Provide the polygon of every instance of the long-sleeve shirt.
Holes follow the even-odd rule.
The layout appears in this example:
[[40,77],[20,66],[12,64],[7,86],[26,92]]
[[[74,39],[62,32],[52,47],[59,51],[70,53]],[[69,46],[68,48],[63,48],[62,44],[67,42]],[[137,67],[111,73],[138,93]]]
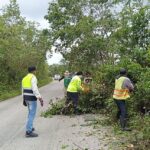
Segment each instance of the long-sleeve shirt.
[[33,93],[36,97],[37,98],[41,98],[41,95],[38,88],[37,84],[37,80],[36,76],[33,76],[31,80],[32,87]]
[[133,91],[134,87],[130,79],[126,77],[122,85],[122,88],[125,89],[126,88],[130,90],[128,91]]

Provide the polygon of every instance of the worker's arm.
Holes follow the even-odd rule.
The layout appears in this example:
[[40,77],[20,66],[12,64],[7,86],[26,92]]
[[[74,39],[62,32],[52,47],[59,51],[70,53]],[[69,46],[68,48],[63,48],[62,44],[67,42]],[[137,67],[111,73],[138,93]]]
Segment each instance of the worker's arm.
[[58,80],[60,81],[66,77],[64,76],[63,76]]
[[134,89],[134,87],[130,79],[128,78],[126,78],[123,84],[124,88],[127,88],[131,93]]
[[34,75],[31,80],[32,87],[33,93],[40,102],[41,106],[43,106],[43,100],[40,93],[38,88],[37,85],[37,79]]
[[37,99],[40,98],[41,98],[41,96],[39,92],[39,90],[37,86],[37,79],[34,75],[31,80],[32,87],[33,93],[36,97]]

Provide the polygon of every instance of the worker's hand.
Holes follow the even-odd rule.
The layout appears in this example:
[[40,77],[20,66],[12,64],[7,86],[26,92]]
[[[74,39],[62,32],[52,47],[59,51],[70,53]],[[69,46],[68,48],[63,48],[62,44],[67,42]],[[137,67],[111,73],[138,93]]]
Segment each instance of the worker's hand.
[[84,88],[82,84],[80,87],[80,91],[84,91]]
[[132,92],[134,92],[134,89],[130,88],[129,89],[130,94]]
[[42,98],[39,98],[40,103],[41,107],[43,107],[44,103]]

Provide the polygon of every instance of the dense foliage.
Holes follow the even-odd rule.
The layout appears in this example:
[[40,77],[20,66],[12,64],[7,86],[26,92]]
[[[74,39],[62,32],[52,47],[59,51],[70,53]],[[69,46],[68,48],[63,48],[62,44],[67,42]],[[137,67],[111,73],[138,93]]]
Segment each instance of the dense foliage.
[[[134,121],[134,117],[142,111],[143,107],[146,111],[150,110],[150,84],[149,80],[150,76],[150,27],[150,21],[149,1],[136,0],[116,0],[112,1],[104,0],[57,0],[50,4],[48,13],[45,17],[49,22],[52,30],[48,33],[51,35],[51,42],[56,46],[56,50],[62,53],[65,59],[69,64],[70,70],[76,70],[91,71],[94,80],[91,94],[81,96],[81,101],[79,106],[83,108],[85,112],[88,112],[97,109],[103,108],[115,117],[116,107],[113,101],[112,96],[114,85],[114,81],[119,72],[119,69],[123,67],[128,70],[128,76],[133,82],[136,90],[131,94],[131,98],[129,102],[129,113]],[[150,131],[149,125],[145,124],[140,131],[146,136],[142,140],[148,144],[149,135]],[[140,122],[136,121],[136,125],[140,127]],[[144,118],[145,123],[147,118]]]
[[64,72],[67,70],[69,70],[69,67],[67,63],[64,59],[62,59],[59,64],[53,64],[49,66],[49,76],[54,77],[55,74],[59,74],[60,76],[64,76]]
[[140,110],[139,106],[142,106],[146,105],[149,109],[149,95],[150,97],[149,88],[150,86],[148,81],[150,70],[149,72],[150,60],[150,36],[149,23],[150,15],[148,1],[141,1],[143,0],[135,1],[120,1],[122,0],[114,1],[84,0],[74,1],[58,0],[51,3],[50,2],[48,14],[44,17],[49,21],[51,29],[48,34],[52,35],[51,36],[51,42],[56,46],[56,50],[62,53],[66,61],[69,65],[69,69],[76,70],[87,70],[94,72],[93,77],[96,85],[94,90],[99,88],[99,94],[102,93],[102,100],[108,99],[111,97],[114,86],[114,82],[115,76],[117,76],[120,68],[125,67],[128,71],[128,76],[132,81],[135,85],[135,91],[133,95],[134,102],[136,110]]
[[[111,114],[112,121],[115,122],[115,118],[116,108],[113,101],[112,96],[115,78],[118,74],[119,70],[123,67],[128,70],[128,76],[134,84],[135,88],[134,92],[131,94],[131,98],[128,102],[129,113],[131,118],[130,124],[142,133],[142,138],[135,141],[144,147],[137,147],[144,150],[149,143],[150,135],[149,116],[141,116],[141,112],[147,113],[150,109],[150,80],[150,27],[150,9],[149,0],[88,0],[55,0],[49,4],[48,14],[44,17],[50,22],[50,29],[44,30],[42,31],[37,29],[36,23],[27,21],[20,14],[19,7],[16,3],[16,0],[11,0],[9,5],[3,9],[0,15],[0,66],[1,70],[0,75],[0,98],[1,100],[19,87],[20,90],[20,82],[22,78],[27,72],[27,67],[33,65],[37,66],[38,70],[37,78],[47,80],[48,74],[48,67],[45,63],[45,54],[52,44],[56,47],[56,51],[60,52],[64,57],[64,61],[62,65],[56,65],[50,66],[50,75],[52,76],[57,73],[62,74],[65,70],[74,71],[82,70],[83,71],[89,71],[92,73],[93,81],[93,85],[91,85],[91,91],[87,94],[81,92],[79,106],[82,112],[94,112],[103,108],[104,113]],[[62,103],[59,107],[59,111],[61,109]],[[144,125],[140,125],[143,120]],[[53,104],[57,109],[57,105]]]
[[27,67],[33,65],[37,66],[38,70],[38,78],[46,81],[48,76],[47,74],[48,72],[48,68],[45,63],[45,54],[46,52],[49,48],[47,35],[42,31],[38,30],[37,27],[36,23],[27,21],[20,15],[19,7],[16,2],[16,0],[11,0],[9,5],[3,8],[3,9],[0,15],[0,71],[0,99],[2,100],[8,96],[9,98],[10,92],[14,93],[16,89],[20,90],[21,80],[23,76],[27,73]]

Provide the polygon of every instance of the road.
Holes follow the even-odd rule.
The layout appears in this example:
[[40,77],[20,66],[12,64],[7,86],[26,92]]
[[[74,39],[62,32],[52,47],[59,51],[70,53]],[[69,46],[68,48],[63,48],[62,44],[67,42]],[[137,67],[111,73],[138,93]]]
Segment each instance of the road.
[[38,103],[38,109],[36,117],[34,124],[36,131],[39,135],[39,137],[33,138],[25,138],[25,126],[27,115],[27,108],[22,105],[22,97],[18,96],[2,102],[0,102],[0,150],[59,150],[63,149],[68,150],[82,150],[86,148],[89,150],[107,150],[107,143],[101,141],[95,136],[91,134],[93,132],[93,128],[89,126],[82,126],[85,122],[85,116],[76,116],[72,117],[66,116],[55,116],[51,118],[45,118],[40,116],[41,112],[45,111],[48,107],[50,99],[56,100],[63,97],[63,82],[53,81],[53,82],[41,88],[40,87],[40,92],[45,100],[43,109]]

